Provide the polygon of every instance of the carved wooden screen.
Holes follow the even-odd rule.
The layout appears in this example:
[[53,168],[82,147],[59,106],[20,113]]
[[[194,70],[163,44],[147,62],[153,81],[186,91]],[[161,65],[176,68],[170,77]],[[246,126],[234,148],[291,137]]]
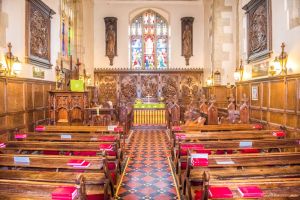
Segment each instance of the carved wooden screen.
[[26,3],[26,57],[28,63],[47,68],[51,68],[52,64],[50,63],[51,57],[50,39],[51,33],[51,16],[56,13],[47,6],[47,5],[40,0],[27,0]]
[[157,13],[152,10],[147,10],[137,16],[132,20],[130,25],[131,29],[130,28],[131,66],[132,69],[163,69],[167,68],[168,64],[168,24],[166,20],[161,16]]

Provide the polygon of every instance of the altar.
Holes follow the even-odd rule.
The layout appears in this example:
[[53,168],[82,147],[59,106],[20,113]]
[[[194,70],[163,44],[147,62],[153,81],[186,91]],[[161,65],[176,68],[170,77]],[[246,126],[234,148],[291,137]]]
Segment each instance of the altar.
[[139,101],[136,101],[133,107],[133,126],[137,127],[142,126],[166,126],[167,124],[166,106],[164,103],[160,102],[144,102],[137,100]]

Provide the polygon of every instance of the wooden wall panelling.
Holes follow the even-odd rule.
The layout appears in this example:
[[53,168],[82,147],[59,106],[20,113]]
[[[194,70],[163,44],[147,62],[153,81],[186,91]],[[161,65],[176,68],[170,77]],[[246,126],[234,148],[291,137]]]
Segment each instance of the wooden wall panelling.
[[117,103],[117,95],[116,97],[117,91],[117,75],[115,74],[110,74],[100,75],[100,73],[97,77],[97,84],[99,91],[99,100],[100,104],[103,104],[107,102],[108,101],[112,101],[114,105],[115,104]]
[[137,89],[138,81],[137,75],[120,75],[120,80],[119,78],[120,86],[120,99],[122,99],[128,102],[132,101],[137,97],[137,93],[138,87]]
[[45,88],[50,88],[54,86],[53,82],[37,80],[20,78],[10,78],[0,77],[0,98],[1,102],[0,107],[0,128],[1,132],[0,137],[6,137],[8,131],[13,130],[16,128],[26,129],[30,129],[32,130],[34,122],[39,119],[44,119],[48,104],[47,101],[48,95]]
[[17,112],[24,111],[24,85],[22,81],[14,80],[8,80],[6,87],[7,87],[6,99],[7,105],[7,112],[11,113],[12,112]]
[[0,80],[0,102],[3,102],[1,103],[0,104],[0,117],[1,115],[1,114],[5,113],[5,107],[6,103],[5,98],[6,91],[5,82],[4,80]]
[[179,82],[179,75],[177,74],[172,75],[164,74],[162,75],[161,76],[161,83],[162,81],[161,91],[162,97],[163,95],[166,99],[166,101],[170,101],[173,99],[179,98],[179,93],[180,87],[179,89],[180,84],[178,84]]
[[[251,85],[260,84],[260,93],[261,103],[259,108],[259,103],[255,103],[254,101],[251,101],[251,107],[250,107],[252,119],[266,121],[270,123],[270,125],[277,126],[286,126],[290,130],[296,131],[300,132],[300,74],[294,74],[294,75],[271,77],[269,78],[264,78],[246,81],[237,83],[237,97],[240,97],[247,87],[250,93],[252,88],[247,86]],[[260,110],[261,115],[257,114]]]
[[258,89],[258,98],[257,100],[253,100],[252,93],[251,94],[251,95],[247,97],[251,98],[249,99],[250,105],[256,108],[260,107],[261,106],[262,96],[263,96],[262,93],[262,89],[261,84],[257,83],[253,83],[252,85],[251,83],[251,91],[252,91],[252,87],[257,87]]
[[148,96],[154,98],[158,97],[159,78],[159,75],[157,74],[143,74],[139,77],[141,77],[141,98],[146,98]]

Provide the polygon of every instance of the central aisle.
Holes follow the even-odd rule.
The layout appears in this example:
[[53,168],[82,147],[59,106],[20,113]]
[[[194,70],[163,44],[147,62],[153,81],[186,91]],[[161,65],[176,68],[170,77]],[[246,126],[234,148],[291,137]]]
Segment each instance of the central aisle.
[[169,153],[170,152],[169,147],[168,138],[165,130],[135,130],[127,147],[127,153],[129,160],[118,194],[119,199],[129,200],[142,199],[157,199],[161,200],[178,199],[174,181],[168,159]]

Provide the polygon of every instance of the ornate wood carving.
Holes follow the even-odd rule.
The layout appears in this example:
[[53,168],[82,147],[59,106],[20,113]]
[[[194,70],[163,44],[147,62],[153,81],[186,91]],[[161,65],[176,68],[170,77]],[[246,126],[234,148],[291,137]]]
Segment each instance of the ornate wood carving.
[[[113,94],[116,101],[113,101],[114,105],[120,104],[123,102],[132,103],[137,97],[144,98],[148,95],[155,98],[159,97],[163,97],[167,103],[172,102],[179,102],[180,107],[180,113],[185,111],[184,107],[190,104],[193,100],[196,102],[201,89],[202,73],[202,69],[174,70],[151,70],[147,71],[141,70],[114,70],[96,69],[94,78],[95,84],[98,88],[102,87],[100,85],[103,80],[103,77],[109,76],[113,76],[116,86],[116,90]],[[99,94],[100,99],[104,97],[101,97],[108,92],[100,91]],[[186,89],[181,89],[184,87]]]
[[117,76],[115,75],[102,75],[104,76],[99,76],[96,82],[96,85],[99,91],[99,100],[100,104],[103,104],[109,101],[113,102],[113,104],[116,104],[117,100],[116,94],[117,92]]
[[181,17],[182,35],[182,56],[184,56],[186,63],[186,65],[189,65],[189,60],[190,58],[193,54],[193,24],[194,18],[192,17],[183,17],[182,19]]
[[272,26],[271,17],[271,4],[270,0],[252,0],[242,8],[246,10],[248,29],[247,27],[248,43],[248,62],[252,62],[267,58],[269,59],[272,48],[272,40],[271,24]]
[[26,3],[26,57],[28,63],[47,68],[51,68],[52,64],[50,63],[51,57],[50,41],[51,31],[51,17],[56,13],[51,9],[44,3],[40,0],[27,0]]
[[134,101],[134,100],[137,96],[137,76],[131,75],[133,76],[127,76],[125,75],[120,77],[120,87],[121,93],[120,98],[125,101],[130,102]]
[[188,105],[198,98],[199,94],[200,87],[199,84],[200,82],[196,75],[190,74],[184,74],[181,78],[181,83],[182,97],[182,102],[184,105]]
[[104,18],[105,24],[105,32],[106,50],[106,56],[109,58],[111,67],[113,64],[114,55],[115,57],[117,54],[117,18],[115,17],[106,17]]
[[141,97],[143,98],[148,97],[152,97],[154,98],[158,96],[158,76],[156,75],[142,75],[141,78]]
[[218,109],[215,105],[216,100],[215,95],[211,95],[210,102],[210,106],[208,108],[208,124],[211,125],[212,123],[212,125],[216,124],[214,125],[218,124]]
[[243,96],[242,100],[243,104],[240,107],[240,119],[241,123],[249,123],[249,107],[247,103],[248,103],[248,99],[246,95],[247,94],[243,94]]
[[202,113],[207,115],[208,111],[207,99],[206,98],[204,94],[203,94],[200,99],[200,103],[201,103],[199,107],[200,113]]
[[179,79],[178,75],[162,75],[162,91],[161,89],[162,94],[161,95],[165,98],[166,102],[171,102],[178,101],[179,94],[179,90],[178,85],[179,87],[178,81],[179,83]]
[[235,99],[233,95],[234,94],[230,94],[229,101],[230,102],[227,108],[228,113],[228,117],[229,123],[236,123],[236,114],[235,105],[234,101],[235,103]]

